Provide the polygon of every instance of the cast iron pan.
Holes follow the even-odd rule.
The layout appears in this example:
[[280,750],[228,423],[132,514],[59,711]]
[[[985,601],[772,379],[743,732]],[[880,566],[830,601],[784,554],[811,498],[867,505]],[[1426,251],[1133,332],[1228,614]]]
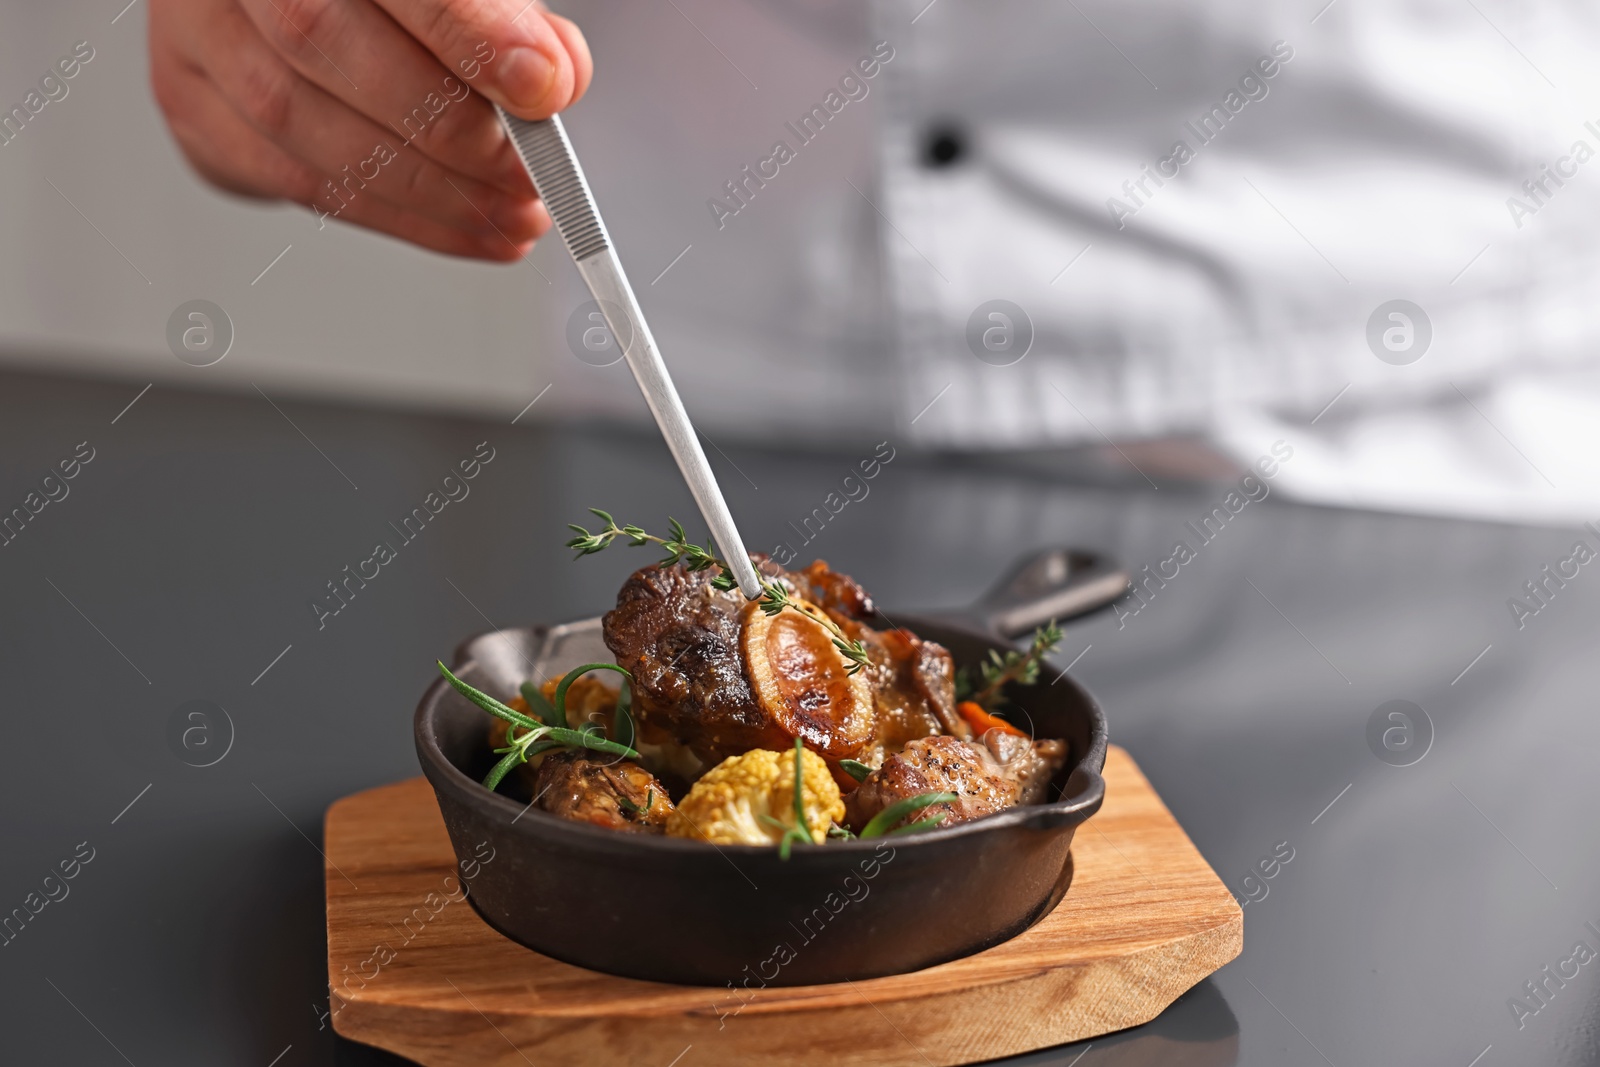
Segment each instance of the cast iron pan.
[[[1069,850],[1076,827],[1100,809],[1108,729],[1101,709],[1080,685],[1046,666],[1039,686],[1020,694],[1021,724],[1036,736],[1067,739],[1071,755],[1052,786],[1053,802],[1014,808],[974,822],[915,835],[796,848],[787,862],[771,847],[727,846],[612,831],[556,818],[478,784],[494,759],[486,739],[491,718],[438,679],[426,693],[415,715],[415,740],[422,768],[434,789],[458,860],[479,865],[468,897],[484,920],[506,936],[545,955],[595,970],[642,979],[682,984],[760,986],[841,982],[912,971],[979,951],[1018,934],[1055,907],[1072,878]],[[1126,572],[1090,553],[1057,548],[1032,556],[972,609],[941,618],[896,618],[891,621],[948,647],[958,665],[971,663],[1051,617],[1061,620],[1106,606],[1126,590]],[[613,659],[602,643],[598,618],[559,626],[500,630],[469,639],[457,652],[453,669],[467,682],[505,700],[529,677],[552,677],[580,663]]]

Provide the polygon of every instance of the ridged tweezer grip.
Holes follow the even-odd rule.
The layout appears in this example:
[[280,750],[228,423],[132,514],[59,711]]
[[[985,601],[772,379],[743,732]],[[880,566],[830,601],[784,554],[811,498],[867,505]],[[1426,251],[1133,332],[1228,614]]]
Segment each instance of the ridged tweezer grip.
[[580,262],[609,248],[609,239],[586,180],[559,117],[535,121],[523,120],[507,113],[497,105],[496,109],[539,194],[575,260]]

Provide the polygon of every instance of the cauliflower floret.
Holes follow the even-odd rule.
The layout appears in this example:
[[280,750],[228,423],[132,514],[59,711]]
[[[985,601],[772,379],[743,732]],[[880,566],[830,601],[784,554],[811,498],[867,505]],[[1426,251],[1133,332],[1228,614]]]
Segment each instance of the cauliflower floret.
[[[698,779],[667,821],[666,835],[723,844],[775,845],[794,824],[794,751],[779,752],[759,749],[728,758]],[[823,758],[807,749],[803,751],[801,769],[806,827],[814,843],[823,843],[831,825],[843,820],[845,809],[842,795]],[[779,826],[765,820],[762,815],[776,821]]]

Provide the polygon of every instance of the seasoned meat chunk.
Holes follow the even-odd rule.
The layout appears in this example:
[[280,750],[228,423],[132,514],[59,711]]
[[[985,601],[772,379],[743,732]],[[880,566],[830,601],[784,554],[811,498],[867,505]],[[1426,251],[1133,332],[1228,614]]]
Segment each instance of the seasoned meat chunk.
[[[825,625],[791,608],[770,616],[736,590],[719,590],[712,585],[713,571],[693,572],[682,565],[643,567],[622,587],[616,607],[603,618],[603,634],[619,665],[633,673],[634,711],[644,742],[673,738],[710,763],[757,748],[785,751],[797,737],[836,768],[838,760],[856,757],[873,740],[873,694],[864,671],[852,675]],[[785,583],[795,598],[858,610],[871,606],[848,579],[814,567],[810,572],[792,574],[758,556],[755,561],[764,579]]]
[[989,730],[984,733],[977,743],[982,745],[1007,776],[1017,782],[1016,804],[1033,804],[1045,801],[1051,780],[1065,762],[1067,755],[1067,743],[1059,739],[1032,740],[1024,736],[1000,730]]
[[933,736],[909,742],[899,753],[888,755],[880,768],[871,773],[846,800],[848,825],[858,833],[874,816],[899,800],[925,793],[946,792],[957,794],[957,800],[934,805],[908,816],[905,822],[937,818],[941,827],[971,821],[1020,803],[1033,803],[1043,798],[1051,778],[1066,757],[1064,741],[1036,741],[1000,731],[988,731],[980,741],[966,741],[950,736]]
[[674,808],[665,788],[651,773],[636,763],[607,754],[578,749],[566,749],[544,756],[533,776],[534,806],[557,816],[610,829],[661,834]]
[[877,612],[873,602],[863,588],[851,577],[831,570],[826,562],[818,559],[801,572],[791,573],[790,577],[811,600],[839,620],[847,619],[862,621],[869,619]]
[[971,736],[971,727],[955,713],[953,661],[948,651],[936,643],[924,640],[904,629],[874,631],[863,625],[845,627],[852,638],[864,641],[873,664],[866,669],[873,692],[876,715],[875,742],[867,763],[875,765],[884,757],[898,751],[910,741],[945,732],[964,739]]
[[735,590],[717,590],[711,583],[714,571],[692,572],[682,565],[645,567],[634,574],[620,592],[617,605],[603,620],[604,639],[620,665],[633,673],[636,714],[643,742],[677,740],[709,764],[757,748],[786,751],[797,737],[828,762],[842,788],[849,790],[857,783],[837,766],[847,757],[875,764],[908,741],[945,731],[969,738],[971,729],[954,713],[954,672],[949,652],[904,630],[876,631],[864,622],[876,609],[855,581],[817,561],[802,571],[788,572],[762,557],[753,557],[763,578],[784,583],[796,598],[823,610],[851,639],[863,641],[871,663],[853,675],[825,625],[791,608],[769,616]]

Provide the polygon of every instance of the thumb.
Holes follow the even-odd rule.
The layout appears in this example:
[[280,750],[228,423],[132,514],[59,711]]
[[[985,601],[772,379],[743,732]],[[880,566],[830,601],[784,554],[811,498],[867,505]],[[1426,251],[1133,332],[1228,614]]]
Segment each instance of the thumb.
[[379,0],[384,9],[456,75],[512,113],[527,119],[546,118],[569,106],[581,96],[592,74],[592,61],[586,42],[575,24],[547,11],[539,0]]

